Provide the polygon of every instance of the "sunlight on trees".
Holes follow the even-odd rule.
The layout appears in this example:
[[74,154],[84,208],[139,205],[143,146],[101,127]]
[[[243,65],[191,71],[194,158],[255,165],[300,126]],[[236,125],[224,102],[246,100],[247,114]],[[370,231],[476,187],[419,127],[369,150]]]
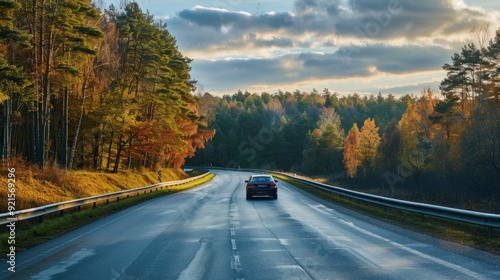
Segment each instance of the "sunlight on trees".
[[[420,94],[396,97],[392,95],[363,96],[356,93],[342,96],[329,90],[305,92],[295,91],[258,94],[240,91],[231,96],[216,97],[207,93],[203,97],[204,103],[209,104],[210,120],[209,127],[216,129],[217,133],[205,150],[197,152],[195,158],[187,160],[190,164],[249,167],[256,168],[267,168],[304,173],[310,175],[323,175],[363,186],[381,185],[389,188],[392,194],[400,188],[411,192],[462,193],[471,192],[478,195],[500,194],[500,127],[499,123],[500,47],[500,30],[487,46],[479,48],[471,44],[465,45],[461,51],[452,56],[452,63],[442,66],[448,76],[441,82],[440,92],[425,87]],[[273,141],[262,145],[254,143],[251,161],[243,161],[237,145],[254,138],[259,129],[268,129],[273,132]],[[356,124],[363,124],[360,130]],[[345,137],[343,131],[349,131]]]
[[354,178],[356,175],[358,167],[361,161],[359,157],[358,149],[360,140],[360,133],[356,123],[354,123],[352,128],[350,129],[346,138],[344,141],[344,148],[343,161],[345,168],[347,177]]
[[1,2],[0,43],[0,88],[2,103],[0,109],[5,121],[2,125],[2,158],[20,157],[42,166],[55,162],[63,168],[84,168],[117,171],[121,168],[157,168],[161,166],[178,168],[183,165],[185,158],[194,156],[195,150],[204,147],[204,143],[213,137],[215,131],[207,128],[207,122],[199,112],[199,99],[193,95],[196,82],[192,80],[189,73],[191,60],[181,54],[165,25],[154,21],[153,16],[142,11],[136,2],[127,3],[121,11],[112,6],[104,14],[88,1],[51,1]]
[[363,126],[360,131],[359,144],[357,150],[358,155],[363,172],[366,173],[366,169],[372,168],[377,154],[378,148],[380,142],[380,138],[378,130],[379,129],[376,125],[374,119],[368,119],[364,121]]

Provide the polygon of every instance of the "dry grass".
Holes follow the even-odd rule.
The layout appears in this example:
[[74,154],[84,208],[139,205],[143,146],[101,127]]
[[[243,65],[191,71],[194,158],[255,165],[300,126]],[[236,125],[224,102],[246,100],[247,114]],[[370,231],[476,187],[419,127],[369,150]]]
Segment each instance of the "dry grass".
[[[20,161],[13,161],[8,164],[1,164],[0,175],[5,181],[6,186],[8,168],[15,168],[16,183],[16,210],[26,209],[59,202],[129,189],[150,185],[158,182],[156,171],[146,170],[131,171],[127,170],[116,173],[111,173],[87,171],[66,171],[54,166],[49,166],[43,169],[36,166],[28,165]],[[188,177],[182,170],[169,170],[163,169],[162,181],[178,180]],[[0,188],[0,213],[7,213],[7,187]]]

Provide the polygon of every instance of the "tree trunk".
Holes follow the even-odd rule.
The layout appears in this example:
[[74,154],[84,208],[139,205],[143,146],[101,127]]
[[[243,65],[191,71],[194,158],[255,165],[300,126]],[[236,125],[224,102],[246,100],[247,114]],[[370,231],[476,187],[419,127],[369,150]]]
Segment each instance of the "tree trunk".
[[121,134],[118,139],[117,152],[117,153],[113,170],[113,172],[118,172],[121,156],[121,152],[124,146],[122,143],[123,136]]
[[93,162],[92,162],[94,170],[100,169],[99,158],[99,154],[101,138],[102,134],[101,130],[100,130],[94,134],[94,142],[92,146]]
[[[127,157],[127,163],[128,169],[131,169],[133,165],[132,160],[133,160],[131,152],[131,149],[129,149]],[[132,141],[130,141],[130,146],[132,146]]]
[[8,99],[4,101],[3,120],[4,120],[3,137],[2,158],[2,159],[7,160],[11,159],[10,158],[11,142],[11,120],[10,120],[12,109],[12,99]]
[[48,108],[49,88],[49,78],[51,57],[52,39],[52,32],[48,31],[46,43],[44,45],[44,39],[43,4],[42,0],[40,19],[39,49],[42,54],[40,61],[43,70],[42,77],[42,89],[40,109],[39,141],[39,151],[37,161],[39,165],[43,167],[47,158],[46,144],[48,141],[48,137],[50,125],[50,108]]
[[84,113],[83,102],[82,100],[82,105],[80,113],[79,118],[76,129],[75,134],[70,152],[68,165],[68,169],[71,170],[73,167],[73,162],[74,160],[77,143],[83,117]]
[[33,164],[37,163],[37,154],[38,152],[37,145],[39,142],[38,137],[39,127],[39,117],[38,110],[37,101],[34,102],[35,112],[34,110],[31,114],[32,118],[31,127],[30,157],[31,161]]
[[108,150],[108,158],[106,166],[106,169],[109,170],[110,166],[111,159],[112,147],[114,131],[111,132],[109,147]]
[[84,80],[82,87],[82,93],[81,102],[80,113],[74,137],[70,154],[69,162],[68,167],[70,170],[72,169],[74,157],[80,129],[81,127],[82,120],[84,115],[84,101],[85,103],[87,85],[89,80],[89,78],[90,72],[92,68],[91,66],[88,70],[87,74],[85,75]]
[[66,169],[68,166],[68,154],[67,156],[68,148],[68,91],[66,86],[63,91],[62,104],[61,130],[61,147],[60,158],[59,163],[61,168]]
[[44,158],[45,148],[44,150],[45,142],[44,143],[45,136],[45,132],[44,127],[45,129],[44,119],[45,119],[43,115],[44,114],[43,105],[44,103],[42,98],[41,103],[40,101],[38,105],[37,120],[37,124],[36,126],[38,129],[36,137],[37,137],[36,161],[40,166],[44,166]]

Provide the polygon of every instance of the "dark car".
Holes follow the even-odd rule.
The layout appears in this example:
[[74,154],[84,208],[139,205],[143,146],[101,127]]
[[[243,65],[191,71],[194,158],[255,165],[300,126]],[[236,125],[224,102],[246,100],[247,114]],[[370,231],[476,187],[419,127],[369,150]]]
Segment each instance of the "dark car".
[[255,196],[268,196],[274,199],[278,198],[277,180],[276,180],[270,175],[251,175],[249,180],[244,181],[247,183],[246,188],[246,199],[250,199]]

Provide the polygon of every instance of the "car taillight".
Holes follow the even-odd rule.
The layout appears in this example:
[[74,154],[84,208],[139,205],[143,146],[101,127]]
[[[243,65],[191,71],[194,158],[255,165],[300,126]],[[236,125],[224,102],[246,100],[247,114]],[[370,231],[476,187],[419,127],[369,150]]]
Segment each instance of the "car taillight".
[[253,188],[256,186],[253,184],[247,184],[247,187],[249,188]]
[[271,186],[269,187],[276,188],[276,184],[274,183],[272,183],[268,185]]

